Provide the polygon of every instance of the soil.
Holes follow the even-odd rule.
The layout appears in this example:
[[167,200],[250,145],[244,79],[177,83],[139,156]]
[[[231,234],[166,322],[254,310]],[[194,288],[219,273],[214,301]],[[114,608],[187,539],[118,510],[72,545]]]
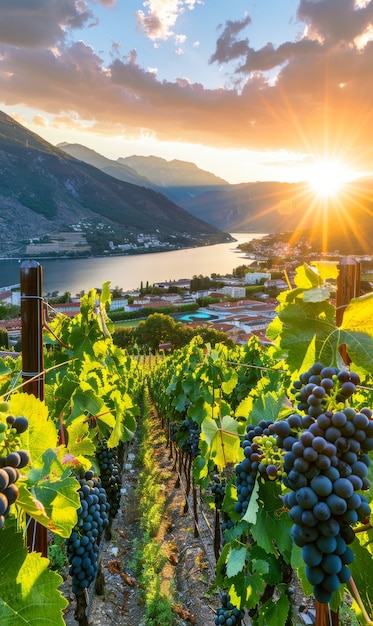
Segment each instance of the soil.
[[[201,516],[198,522],[199,536],[195,536],[192,496],[187,496],[166,444],[156,445],[156,461],[164,476],[169,478],[163,484],[166,500],[166,507],[157,539],[162,545],[162,551],[168,558],[162,573],[162,590],[172,587],[174,600],[173,609],[175,626],[181,626],[213,624],[215,616],[214,607],[219,606],[218,595],[208,599],[215,576],[214,571],[215,561],[209,520]],[[88,626],[142,626],[144,622],[144,608],[141,598],[141,588],[135,574],[134,563],[136,548],[136,538],[140,537],[140,531],[136,488],[138,477],[135,461],[138,447],[138,440],[136,436],[128,446],[125,453],[120,509],[113,523],[111,540],[103,539],[101,546],[101,569],[104,581],[104,589],[100,589],[100,596],[93,590],[86,597],[87,606],[86,613]],[[61,590],[69,602],[64,617],[66,626],[75,626],[80,623],[75,619],[76,605],[75,597],[71,590],[71,578],[67,575]]]
[[[175,459],[170,457],[170,451],[164,442],[159,444],[155,430],[154,444],[157,465],[165,479],[163,484],[166,506],[157,539],[161,544],[163,553],[167,556],[167,562],[162,572],[162,591],[172,588],[174,600],[173,608],[174,618],[173,626],[202,626],[214,624],[215,610],[220,604],[218,593],[213,589],[215,562],[213,542],[214,513],[206,508],[197,510],[198,522],[196,529],[192,495],[186,495],[184,482],[175,465]],[[64,617],[66,626],[144,626],[145,610],[142,600],[142,589],[135,572],[134,563],[136,548],[136,539],[141,536],[136,489],[139,471],[135,462],[138,449],[138,439],[136,435],[126,449],[125,454],[120,508],[112,526],[112,535],[109,540],[103,539],[100,552],[102,576],[98,576],[95,587],[86,598],[87,606],[85,613],[87,620],[85,624],[76,620],[76,599],[71,590],[71,581],[67,573],[61,591],[69,602]],[[314,624],[314,608],[309,598],[305,598],[295,581],[294,586],[294,610],[293,625]],[[249,625],[251,620],[246,617],[243,623]],[[160,429],[158,417],[154,414],[154,419]],[[164,626],[160,623],[154,626]]]

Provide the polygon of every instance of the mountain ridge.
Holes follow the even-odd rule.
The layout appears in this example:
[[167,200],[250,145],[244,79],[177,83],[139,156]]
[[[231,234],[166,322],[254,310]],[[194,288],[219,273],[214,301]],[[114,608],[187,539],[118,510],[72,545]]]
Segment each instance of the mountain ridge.
[[[149,180],[154,186],[162,188],[162,193],[173,199],[177,198],[177,202],[192,215],[212,224],[226,232],[275,233],[284,233],[290,240],[295,239],[292,234],[299,231],[307,231],[312,242],[320,249],[320,241],[326,233],[333,250],[342,249],[348,254],[361,254],[369,250],[369,242],[373,236],[373,178],[365,177],[346,184],[342,194],[329,199],[317,197],[307,182],[294,183],[271,181],[259,181],[232,185],[210,173],[200,170],[197,177],[190,181],[189,175],[199,169],[196,165],[177,160],[167,161],[159,157],[147,157],[131,156],[113,161],[130,167]],[[191,183],[182,185],[183,180]]]
[[22,252],[26,240],[79,224],[83,229],[95,254],[107,249],[110,242],[115,246],[124,240],[132,244],[145,234],[151,241],[158,241],[161,247],[169,244],[170,249],[218,243],[232,240],[230,235],[190,214],[159,192],[145,186],[119,180],[81,160],[76,159],[25,128],[11,117],[0,111],[0,201],[2,208],[0,219],[0,235],[2,242],[2,256]]

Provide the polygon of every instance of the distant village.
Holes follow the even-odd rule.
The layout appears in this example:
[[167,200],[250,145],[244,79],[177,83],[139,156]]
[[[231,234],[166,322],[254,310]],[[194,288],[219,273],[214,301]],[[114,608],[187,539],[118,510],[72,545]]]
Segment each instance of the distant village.
[[[263,344],[267,342],[266,332],[271,321],[276,317],[277,294],[294,286],[290,283],[294,268],[311,259],[301,258],[301,252],[290,248],[285,244],[278,244],[275,253],[290,270],[281,272],[280,265],[270,271],[261,271],[261,267],[270,265],[265,240],[252,240],[252,251],[245,253],[251,264],[242,277],[229,276],[219,277],[218,282],[222,287],[191,291],[192,278],[155,283],[152,290],[158,293],[144,293],[143,289],[125,294],[119,289],[120,296],[111,298],[110,310],[115,313],[116,324],[120,324],[120,311],[123,311],[123,321],[132,317],[139,320],[147,317],[150,309],[162,313],[162,309],[169,314],[170,308],[175,312],[174,316],[178,321],[195,327],[205,325],[224,333],[236,344],[245,345],[252,335],[256,335]],[[54,303],[49,309],[51,316],[60,313],[69,316],[76,316],[80,311],[80,297],[71,297],[69,302]],[[5,304],[20,305],[20,293],[19,284],[0,288],[0,306]],[[7,330],[10,344],[15,344],[20,339],[21,325],[20,318],[11,320],[0,320],[0,330]],[[369,275],[373,281],[372,257],[355,260],[366,265]],[[373,282],[365,281],[365,291],[373,291]],[[184,314],[176,312],[185,310],[185,305],[192,305],[196,306]],[[283,274],[289,282],[279,278],[272,278]],[[333,253],[333,260],[338,262],[338,255]],[[271,249],[271,257],[275,252]],[[48,303],[48,293],[45,298]]]
[[[196,326],[207,325],[215,329],[226,333],[235,343],[245,344],[251,335],[255,334],[265,341],[267,327],[276,315],[275,311],[278,301],[268,293],[279,292],[289,287],[284,280],[272,280],[269,272],[248,272],[244,279],[224,278],[225,285],[217,291],[212,289],[190,292],[191,279],[182,279],[175,281],[154,283],[154,287],[165,291],[163,295],[142,294],[138,291],[111,300],[110,311],[123,311],[127,316],[131,312],[138,318],[142,310],[147,317],[147,309],[155,309],[159,312],[172,306],[177,310],[184,305],[200,302],[204,299],[213,299],[214,303],[186,312],[181,321],[186,324]],[[80,299],[76,297],[65,303],[52,304],[51,309],[55,313],[62,313],[68,316],[76,316],[80,311]],[[19,285],[13,285],[0,289],[0,305],[8,304],[20,305],[20,294]],[[0,320],[0,328],[8,332],[9,340],[14,342],[19,339],[21,328],[20,319]],[[255,299],[246,299],[246,286],[260,286],[260,290],[255,292]],[[171,294],[170,288],[176,292]]]

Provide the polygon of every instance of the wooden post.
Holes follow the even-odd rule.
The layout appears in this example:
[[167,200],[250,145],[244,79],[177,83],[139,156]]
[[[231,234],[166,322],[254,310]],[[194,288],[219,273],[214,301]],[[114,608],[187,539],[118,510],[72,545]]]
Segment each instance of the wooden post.
[[[360,263],[351,257],[346,257],[338,264],[339,274],[337,280],[336,309],[336,325],[339,326],[342,324],[343,316],[345,310],[351,299],[360,296],[360,278],[361,270]],[[345,364],[349,365],[351,361],[347,352],[345,344],[342,344],[339,349],[341,355]]]
[[351,257],[344,257],[338,265],[339,273],[337,280],[336,309],[336,322],[337,326],[341,326],[344,311],[351,299],[360,296],[360,276],[361,270],[360,263]]
[[[42,400],[44,399],[44,376],[43,343],[44,308],[42,293],[42,268],[35,260],[22,262],[20,269],[21,301],[21,319],[22,359],[22,374],[25,384],[24,391]],[[43,556],[47,557],[47,529],[29,518],[27,533],[28,545],[33,551],[40,552]]]

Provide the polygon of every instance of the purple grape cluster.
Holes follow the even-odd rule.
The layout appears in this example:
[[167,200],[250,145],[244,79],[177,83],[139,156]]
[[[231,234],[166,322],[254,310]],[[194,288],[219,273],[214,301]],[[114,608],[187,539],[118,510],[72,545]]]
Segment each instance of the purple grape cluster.
[[261,420],[257,426],[250,424],[246,426],[246,433],[241,445],[244,451],[244,459],[235,466],[237,497],[237,502],[235,506],[236,512],[244,515],[247,509],[254,486],[258,470],[265,476],[270,477],[267,473],[267,467],[261,463],[263,456],[263,451],[255,440],[257,438],[270,436],[270,431],[269,429],[273,422],[269,420]]
[[80,506],[78,510],[78,522],[71,535],[66,541],[67,556],[70,564],[69,573],[72,578],[72,590],[75,595],[82,594],[94,580],[97,574],[100,537],[109,524],[109,516],[110,505],[107,500],[105,490],[101,485],[101,481],[93,476],[93,471],[88,471],[82,476],[78,476],[80,487],[78,492],[80,499]]
[[[285,450],[283,462],[286,476],[282,481],[291,490],[282,498],[293,522],[292,535],[294,542],[302,548],[302,554],[306,567],[306,575],[313,588],[315,598],[322,603],[328,603],[340,584],[348,582],[350,575],[348,566],[353,560],[354,556],[350,546],[355,536],[353,526],[358,522],[369,520],[370,508],[368,500],[360,491],[369,489],[370,485],[367,475],[370,462],[368,454],[373,448],[373,411],[367,407],[356,410],[350,406],[339,405],[350,398],[360,381],[357,374],[324,367],[318,363],[296,382],[302,385],[299,391],[298,408],[304,411],[306,415],[292,414],[286,419],[275,422],[269,430],[277,436],[278,445]],[[333,402],[338,408],[331,409]]]
[[15,417],[12,415],[7,415],[5,422],[0,422],[0,434],[1,452],[4,456],[0,456],[0,529],[4,526],[6,517],[9,515],[11,506],[15,503],[19,495],[19,491],[16,483],[20,475],[20,470],[26,467],[30,462],[30,456],[28,451],[19,448],[20,444],[19,435],[25,432],[28,428],[28,422],[27,418],[23,416]]
[[215,620],[214,622],[216,626],[241,626],[242,622],[244,618],[244,611],[236,607],[231,603],[229,595],[226,593],[221,593],[221,607],[217,608]]

